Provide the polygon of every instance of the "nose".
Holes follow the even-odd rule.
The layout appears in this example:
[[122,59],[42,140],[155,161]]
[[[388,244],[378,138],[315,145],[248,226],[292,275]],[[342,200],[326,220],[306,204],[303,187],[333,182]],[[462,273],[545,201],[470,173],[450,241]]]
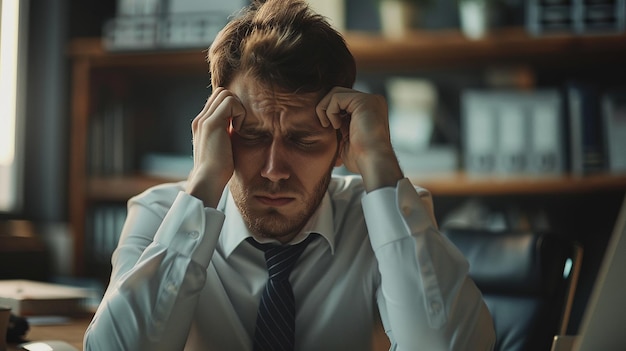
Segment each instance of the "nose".
[[273,140],[268,149],[264,166],[261,173],[261,176],[273,182],[277,182],[281,180],[285,180],[289,178],[290,174],[288,161],[287,148],[280,140]]

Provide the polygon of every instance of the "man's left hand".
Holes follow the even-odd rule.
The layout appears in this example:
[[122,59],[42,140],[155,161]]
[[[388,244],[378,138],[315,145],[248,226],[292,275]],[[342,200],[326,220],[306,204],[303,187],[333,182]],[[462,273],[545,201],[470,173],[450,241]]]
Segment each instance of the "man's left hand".
[[340,129],[342,134],[341,157],[344,164],[349,171],[362,174],[367,192],[385,186],[395,186],[397,182],[403,175],[392,147],[390,137],[387,104],[383,96],[360,92],[355,90],[341,87],[334,87],[328,94],[321,99],[316,108],[317,115],[323,127],[331,125],[336,129]]

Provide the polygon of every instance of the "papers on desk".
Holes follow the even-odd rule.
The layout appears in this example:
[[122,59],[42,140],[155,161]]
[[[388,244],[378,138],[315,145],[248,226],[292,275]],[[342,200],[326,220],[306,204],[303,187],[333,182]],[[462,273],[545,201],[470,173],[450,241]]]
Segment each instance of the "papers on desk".
[[26,280],[0,280],[0,304],[11,308],[12,313],[19,316],[40,316],[44,315],[69,316],[85,313],[86,309],[86,300],[90,297],[90,293],[85,289],[78,288],[64,285]]

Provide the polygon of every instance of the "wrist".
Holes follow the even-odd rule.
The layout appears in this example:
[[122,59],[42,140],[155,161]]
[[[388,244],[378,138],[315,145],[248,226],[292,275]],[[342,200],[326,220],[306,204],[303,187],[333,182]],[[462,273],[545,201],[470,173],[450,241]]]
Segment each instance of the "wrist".
[[227,182],[221,181],[217,181],[212,177],[200,177],[198,172],[192,172],[188,178],[185,191],[189,194],[201,200],[205,207],[216,208],[220,200]]
[[404,178],[404,175],[394,152],[391,149],[389,152],[377,153],[359,158],[357,162],[358,167],[363,180],[366,191],[370,192],[383,187],[395,187],[398,181]]

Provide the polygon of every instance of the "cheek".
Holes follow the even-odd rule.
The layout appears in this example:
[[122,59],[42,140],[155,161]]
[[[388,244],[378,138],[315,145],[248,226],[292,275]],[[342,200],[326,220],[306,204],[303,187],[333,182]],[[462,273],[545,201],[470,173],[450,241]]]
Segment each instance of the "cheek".
[[261,165],[257,162],[261,157],[253,157],[246,149],[241,149],[237,151],[233,148],[234,173],[231,179],[231,183],[236,183],[241,190],[246,189],[251,183],[255,183],[261,172]]
[[292,171],[293,175],[294,174],[303,182],[317,183],[319,179],[327,175],[332,169],[335,164],[335,150],[331,152],[304,154],[294,153],[289,157]]
[[250,147],[243,144],[239,139],[235,137],[231,139],[233,159],[235,168],[249,167],[258,162],[258,160],[262,159],[263,152],[261,147]]

